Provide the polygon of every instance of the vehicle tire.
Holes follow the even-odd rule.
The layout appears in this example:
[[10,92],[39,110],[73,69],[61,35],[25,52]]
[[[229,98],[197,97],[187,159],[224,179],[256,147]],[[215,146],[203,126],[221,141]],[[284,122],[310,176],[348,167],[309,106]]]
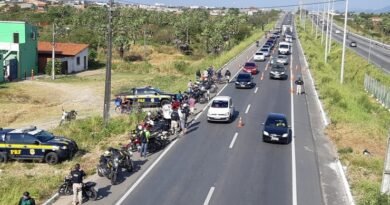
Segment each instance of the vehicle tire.
[[112,185],[116,185],[117,181],[116,183],[117,176],[117,173],[114,173],[111,178],[111,183]]
[[49,164],[57,164],[59,160],[58,154],[54,152],[50,152],[46,154],[44,160],[45,158],[45,162]]
[[9,160],[8,159],[7,153],[3,152],[1,152],[0,155],[0,163],[5,163]]
[[104,176],[103,173],[102,173],[100,168],[98,166],[97,169],[97,173],[99,177],[103,177]]
[[92,187],[89,191],[88,189],[89,194],[88,195],[89,199],[93,201],[97,201],[96,200],[98,196],[98,195],[97,191],[93,188]]
[[132,172],[133,170],[133,164],[129,156],[128,158],[127,156],[126,161],[126,169],[128,172]]
[[65,195],[68,188],[67,187],[65,184],[63,184],[59,187],[58,192],[58,193],[60,196]]
[[166,104],[169,104],[171,102],[169,100],[165,99],[161,101],[160,105],[161,107]]

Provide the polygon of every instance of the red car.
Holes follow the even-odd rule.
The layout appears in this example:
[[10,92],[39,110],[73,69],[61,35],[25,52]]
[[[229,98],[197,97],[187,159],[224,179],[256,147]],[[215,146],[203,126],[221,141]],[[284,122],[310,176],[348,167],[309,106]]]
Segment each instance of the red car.
[[245,72],[253,74],[257,74],[258,72],[256,64],[253,62],[248,62],[246,63],[245,64],[243,70]]

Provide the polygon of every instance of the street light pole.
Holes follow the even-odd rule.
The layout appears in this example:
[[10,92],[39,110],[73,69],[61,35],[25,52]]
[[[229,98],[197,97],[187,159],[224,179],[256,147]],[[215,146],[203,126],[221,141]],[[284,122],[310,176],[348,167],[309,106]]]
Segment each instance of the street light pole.
[[346,0],[345,9],[344,22],[344,26],[343,43],[342,56],[341,65],[340,82],[342,84],[343,84],[344,78],[344,73],[345,57],[345,48],[346,44],[347,26],[348,10],[348,0]]
[[112,48],[112,30],[111,26],[112,22],[112,12],[113,0],[109,0],[109,5],[108,12],[109,10],[108,22],[107,43],[107,56],[106,69],[105,90],[104,103],[103,118],[104,122],[104,126],[107,126],[109,119],[110,104],[111,90],[111,68]]
[[327,63],[328,50],[329,34],[329,16],[330,8],[330,4],[328,1],[327,8],[327,15],[326,26],[327,24],[326,29],[326,41],[324,53],[324,62]]
[[323,8],[322,19],[321,34],[321,45],[323,44],[324,34],[325,17],[325,4],[323,4]]
[[53,23],[52,28],[52,80],[55,80],[55,23]]
[[329,54],[331,50],[332,41],[330,40],[332,40],[333,30],[333,23],[334,13],[335,15],[334,10],[334,0],[332,0],[332,5],[331,14],[330,27],[331,25],[329,37],[329,42],[328,47],[329,45],[328,52]]
[[321,5],[317,4],[317,9],[316,22],[317,22],[316,25],[316,32],[315,37],[317,40],[318,35],[319,21],[319,10],[320,6]]

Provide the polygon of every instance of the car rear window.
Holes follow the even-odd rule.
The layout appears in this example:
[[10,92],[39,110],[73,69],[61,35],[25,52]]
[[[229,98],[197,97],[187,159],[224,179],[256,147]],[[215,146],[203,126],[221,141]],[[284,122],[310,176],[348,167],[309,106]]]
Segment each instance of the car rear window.
[[266,122],[266,126],[277,127],[287,127],[287,122],[283,119],[271,119],[269,118]]
[[257,53],[254,55],[263,55],[263,53]]
[[228,108],[228,101],[222,100],[214,100],[211,105],[211,107],[216,108]]
[[268,49],[266,48],[261,49],[262,52],[268,52]]
[[245,66],[252,67],[256,66],[256,64],[254,63],[246,63]]
[[251,79],[251,75],[249,74],[239,74],[237,77],[237,81],[242,82],[249,82]]
[[288,45],[284,44],[282,44],[281,43],[280,48],[288,48]]

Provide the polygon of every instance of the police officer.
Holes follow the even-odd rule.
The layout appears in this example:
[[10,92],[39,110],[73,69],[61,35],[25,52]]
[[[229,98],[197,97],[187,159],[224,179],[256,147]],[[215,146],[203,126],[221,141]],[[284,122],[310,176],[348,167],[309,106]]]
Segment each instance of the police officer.
[[72,178],[73,188],[73,205],[76,205],[78,200],[78,204],[82,204],[82,193],[83,179],[86,175],[84,171],[80,168],[80,164],[77,163],[74,168],[71,172],[70,174]]

